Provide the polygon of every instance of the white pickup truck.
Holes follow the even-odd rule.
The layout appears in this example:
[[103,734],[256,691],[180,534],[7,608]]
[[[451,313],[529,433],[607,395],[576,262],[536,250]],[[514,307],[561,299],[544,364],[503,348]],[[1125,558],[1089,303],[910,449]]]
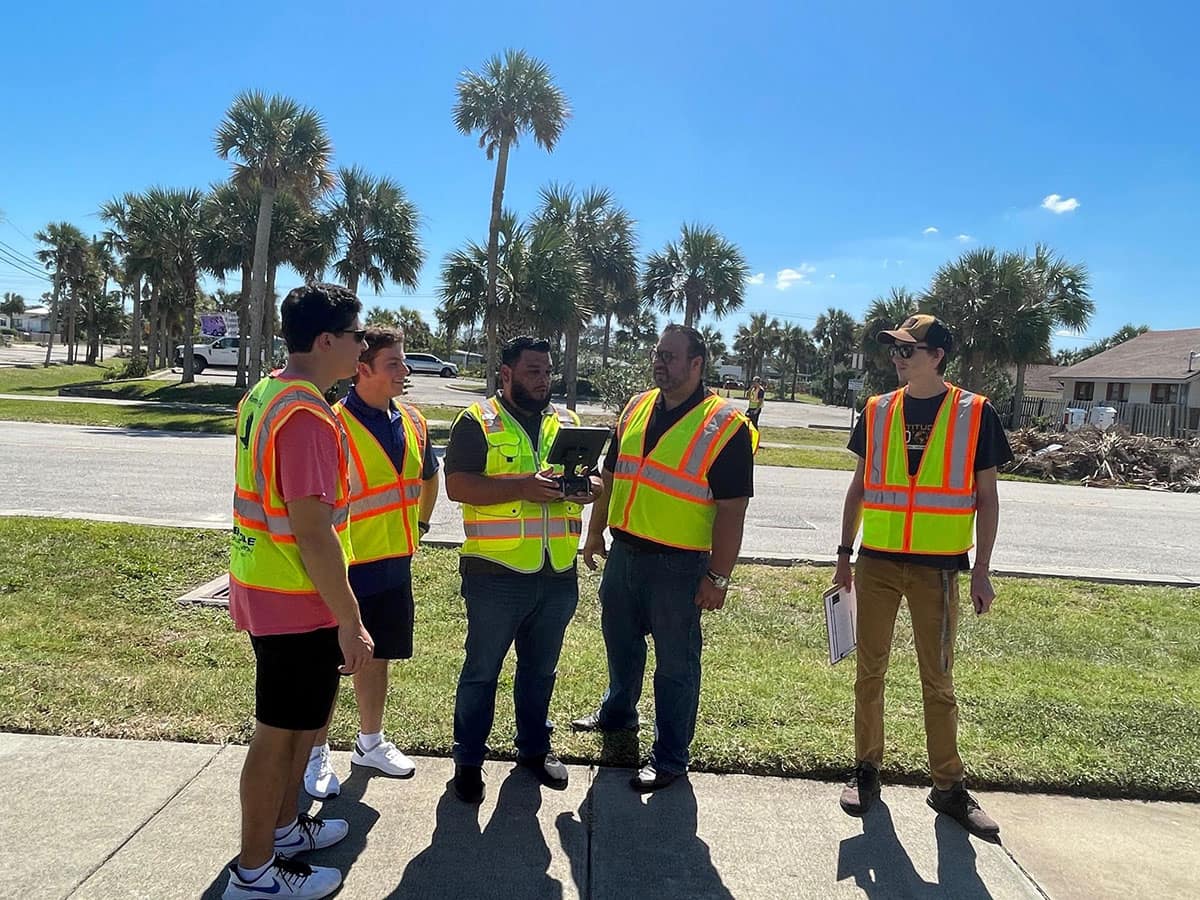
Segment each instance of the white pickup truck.
[[[216,338],[194,343],[192,348],[194,371],[198,373],[209,367],[225,367],[236,368],[238,360],[239,337],[235,335]],[[276,358],[286,354],[286,345],[282,339],[276,338],[274,342]],[[184,354],[186,350],[185,345],[178,345],[175,352],[175,365],[182,366]]]

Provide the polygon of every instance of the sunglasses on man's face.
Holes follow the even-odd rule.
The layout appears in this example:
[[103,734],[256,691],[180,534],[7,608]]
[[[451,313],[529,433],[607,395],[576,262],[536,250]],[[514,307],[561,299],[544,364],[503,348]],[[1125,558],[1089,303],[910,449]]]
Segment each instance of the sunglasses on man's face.
[[359,343],[363,342],[367,333],[366,329],[354,330],[348,329],[344,329],[333,332],[336,336],[341,336],[345,334],[353,334],[355,341]]
[[894,358],[899,357],[905,359],[910,359],[916,350],[923,350],[928,351],[932,349],[927,345],[905,344],[892,344],[889,348],[889,357]]

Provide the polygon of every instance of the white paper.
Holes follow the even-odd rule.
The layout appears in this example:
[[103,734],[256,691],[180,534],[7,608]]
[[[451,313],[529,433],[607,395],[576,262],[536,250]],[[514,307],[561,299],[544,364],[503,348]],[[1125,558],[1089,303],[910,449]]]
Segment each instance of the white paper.
[[830,665],[835,664],[853,653],[856,647],[856,623],[857,619],[856,596],[853,586],[847,591],[836,584],[823,594],[827,631]]

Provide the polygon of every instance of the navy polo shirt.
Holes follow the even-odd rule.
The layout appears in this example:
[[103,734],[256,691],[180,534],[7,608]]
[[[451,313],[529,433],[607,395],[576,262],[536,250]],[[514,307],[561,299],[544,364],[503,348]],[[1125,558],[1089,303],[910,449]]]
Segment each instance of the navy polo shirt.
[[[345,407],[376,439],[387,454],[398,474],[402,471],[406,445],[402,414],[393,402],[387,413],[365,403],[351,386],[345,401]],[[399,589],[411,582],[411,557],[394,557],[349,566],[349,579],[351,587],[357,597],[367,597]],[[422,466],[421,478],[426,481],[437,473],[439,466],[431,442],[427,440]],[[404,527],[399,522],[396,527]]]

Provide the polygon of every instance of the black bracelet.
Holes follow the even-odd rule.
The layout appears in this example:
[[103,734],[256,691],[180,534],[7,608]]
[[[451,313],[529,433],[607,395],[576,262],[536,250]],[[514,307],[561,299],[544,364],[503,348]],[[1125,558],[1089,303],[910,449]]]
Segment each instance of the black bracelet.
[[853,556],[855,551],[853,547],[845,545],[839,545],[837,549],[837,555],[840,556],[842,555]]
[[431,525],[427,522],[419,521],[418,526],[419,532],[422,536],[429,532]]

